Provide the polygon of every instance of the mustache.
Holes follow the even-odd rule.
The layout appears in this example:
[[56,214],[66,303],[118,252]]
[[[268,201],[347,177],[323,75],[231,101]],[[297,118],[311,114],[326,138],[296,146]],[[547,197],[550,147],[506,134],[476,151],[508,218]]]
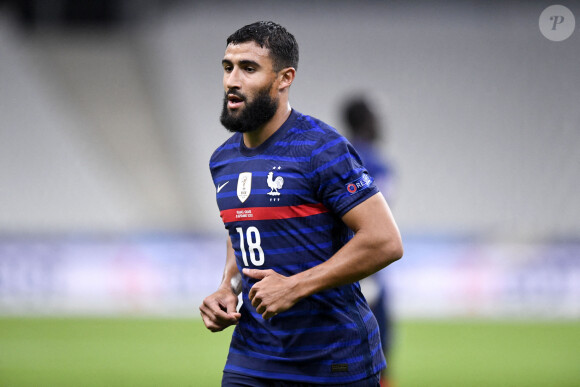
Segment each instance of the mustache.
[[228,96],[235,96],[239,98],[244,101],[246,100],[246,97],[236,89],[228,89],[228,90],[225,94],[224,92],[224,97],[226,100]]

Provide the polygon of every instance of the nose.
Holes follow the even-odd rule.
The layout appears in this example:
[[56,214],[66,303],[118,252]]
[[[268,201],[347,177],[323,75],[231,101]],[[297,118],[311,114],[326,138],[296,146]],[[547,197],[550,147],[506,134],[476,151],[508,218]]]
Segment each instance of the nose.
[[240,78],[240,73],[238,68],[234,66],[234,69],[230,72],[225,72],[224,75],[224,86],[226,90],[233,89],[238,89],[241,87]]

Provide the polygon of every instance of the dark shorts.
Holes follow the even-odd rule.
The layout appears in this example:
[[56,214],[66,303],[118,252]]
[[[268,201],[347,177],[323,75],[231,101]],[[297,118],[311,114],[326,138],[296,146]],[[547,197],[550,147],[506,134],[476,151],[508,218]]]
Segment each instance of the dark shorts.
[[300,382],[286,381],[267,379],[243,375],[227,372],[223,372],[222,387],[310,387],[314,386],[327,387],[379,387],[380,374],[377,374],[368,378],[350,383],[332,384],[316,384]]

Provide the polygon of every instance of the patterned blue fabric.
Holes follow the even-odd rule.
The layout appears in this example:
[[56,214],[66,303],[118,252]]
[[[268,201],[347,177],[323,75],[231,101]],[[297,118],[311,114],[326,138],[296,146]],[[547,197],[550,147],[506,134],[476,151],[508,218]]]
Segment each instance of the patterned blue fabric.
[[[309,269],[327,260],[354,235],[340,219],[347,211],[379,192],[351,144],[333,128],[309,116],[293,111],[284,125],[259,147],[250,149],[244,146],[242,134],[236,133],[215,151],[210,160],[210,168],[216,189],[218,207],[235,251],[238,268],[270,269],[287,276]],[[242,317],[233,334],[225,371],[266,378],[314,383],[339,384],[363,379],[375,374],[386,365],[380,345],[377,323],[356,283],[324,291],[302,300],[289,310],[265,321],[248,300],[248,293],[255,280],[242,276]]]

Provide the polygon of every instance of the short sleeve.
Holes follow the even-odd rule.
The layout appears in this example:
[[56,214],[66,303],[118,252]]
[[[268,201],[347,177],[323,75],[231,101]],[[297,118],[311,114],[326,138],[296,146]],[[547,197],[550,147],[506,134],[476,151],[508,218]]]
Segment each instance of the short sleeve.
[[317,146],[312,153],[311,162],[313,180],[317,186],[317,196],[324,206],[340,217],[360,203],[379,192],[372,177],[364,166],[360,157],[352,145],[340,134],[336,134],[318,142]]

